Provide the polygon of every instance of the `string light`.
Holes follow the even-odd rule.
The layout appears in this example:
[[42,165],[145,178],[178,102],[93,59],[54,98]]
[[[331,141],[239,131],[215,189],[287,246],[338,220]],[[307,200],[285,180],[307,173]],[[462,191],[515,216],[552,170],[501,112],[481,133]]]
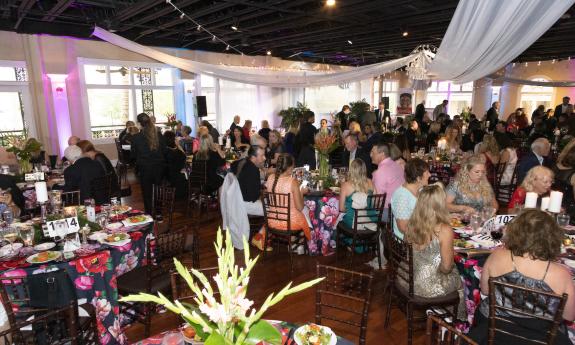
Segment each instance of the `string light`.
[[332,7],[335,6],[336,2],[335,0],[326,0],[326,6]]
[[537,65],[540,66],[541,65],[541,61],[538,61]]
[[402,34],[403,37],[406,37],[410,34],[406,31],[404,31]]
[[269,49],[266,53],[268,56],[272,54],[272,53]]
[[556,61],[556,59],[553,59],[552,62],[553,65]]
[[351,45],[353,44],[351,40],[347,40],[347,43]]
[[226,47],[226,51],[229,51],[230,47],[228,44]]
[[239,29],[235,26],[231,26],[231,29],[235,31],[236,31]]
[[[178,18],[183,19],[185,18],[192,22],[192,23],[198,27],[196,27],[197,31],[205,31],[207,34],[212,36],[212,41],[215,42],[219,41],[220,42],[226,45],[226,50],[228,50],[227,48],[233,49],[233,50],[242,55],[244,54],[239,50],[224,40],[218,37],[189,16],[184,12],[170,0],[166,0],[166,3],[170,5],[180,14]],[[236,28],[237,30],[237,25]]]

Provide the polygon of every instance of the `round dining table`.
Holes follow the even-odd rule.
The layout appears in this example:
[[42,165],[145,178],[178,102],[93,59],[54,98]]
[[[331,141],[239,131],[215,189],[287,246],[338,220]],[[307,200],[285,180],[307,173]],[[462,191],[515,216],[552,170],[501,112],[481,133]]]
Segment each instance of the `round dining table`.
[[324,191],[311,191],[304,196],[304,203],[306,207],[312,227],[311,235],[311,239],[308,243],[308,250],[311,255],[321,255],[326,256],[335,253],[336,241],[336,229],[339,213],[339,195],[329,190]]

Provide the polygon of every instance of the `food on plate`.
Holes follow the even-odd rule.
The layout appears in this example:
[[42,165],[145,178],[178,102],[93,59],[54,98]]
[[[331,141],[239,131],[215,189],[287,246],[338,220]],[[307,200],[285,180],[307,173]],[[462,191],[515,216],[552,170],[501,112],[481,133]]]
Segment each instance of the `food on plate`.
[[35,254],[30,257],[29,257],[28,261],[32,263],[42,263],[50,261],[56,259],[60,256],[60,253],[55,251],[47,251],[36,254]]
[[104,240],[105,242],[112,243],[123,241],[129,238],[129,235],[128,235],[124,233],[117,233],[107,236]]
[[466,241],[462,239],[454,239],[453,242],[454,247],[469,249],[474,248],[474,245],[470,242]]
[[144,215],[138,215],[130,217],[127,220],[128,222],[133,224],[138,223],[144,222],[148,220],[148,218]]
[[299,328],[295,333],[294,338],[299,345],[330,345],[333,334],[327,327],[320,326],[315,324],[310,324]]
[[460,219],[456,218],[451,218],[451,219],[450,223],[451,227],[460,227],[464,226],[464,225]]
[[124,205],[117,205],[112,207],[113,210],[119,213],[123,213],[131,211],[132,208],[130,206]]

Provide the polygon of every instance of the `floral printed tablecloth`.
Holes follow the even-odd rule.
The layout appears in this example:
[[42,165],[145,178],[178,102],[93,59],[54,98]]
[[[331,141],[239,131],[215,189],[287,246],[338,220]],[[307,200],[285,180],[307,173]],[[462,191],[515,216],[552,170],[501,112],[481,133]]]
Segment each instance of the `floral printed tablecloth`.
[[320,195],[313,194],[305,196],[304,202],[309,210],[309,215],[313,228],[311,232],[311,239],[308,243],[308,247],[310,255],[322,255],[326,256],[334,253],[336,245],[336,227],[339,214],[339,195],[327,194]]
[[65,269],[72,280],[76,288],[78,299],[84,299],[93,305],[96,312],[97,326],[101,344],[127,344],[127,340],[120,325],[120,313],[118,300],[117,277],[145,263],[146,239],[152,234],[153,224],[147,224],[130,233],[132,241],[121,247],[111,247],[105,248],[93,254],[68,261],[41,265],[31,265],[22,260],[4,263],[0,269],[4,270],[0,276],[23,276],[61,269]]

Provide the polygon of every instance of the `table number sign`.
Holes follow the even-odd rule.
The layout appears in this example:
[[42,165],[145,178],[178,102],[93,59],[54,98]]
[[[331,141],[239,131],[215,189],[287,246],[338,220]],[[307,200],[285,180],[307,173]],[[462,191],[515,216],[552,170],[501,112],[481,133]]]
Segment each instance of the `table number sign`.
[[36,172],[32,173],[29,173],[25,174],[25,181],[28,182],[44,181],[45,177],[44,172]]
[[46,222],[44,229],[44,235],[54,238],[54,237],[58,237],[62,238],[69,234],[78,232],[80,228],[77,216],[68,218],[51,221]]
[[486,221],[483,226],[483,232],[485,232],[489,233],[490,231],[497,230],[508,223],[516,217],[516,215],[512,214],[508,214],[510,215],[498,215]]

